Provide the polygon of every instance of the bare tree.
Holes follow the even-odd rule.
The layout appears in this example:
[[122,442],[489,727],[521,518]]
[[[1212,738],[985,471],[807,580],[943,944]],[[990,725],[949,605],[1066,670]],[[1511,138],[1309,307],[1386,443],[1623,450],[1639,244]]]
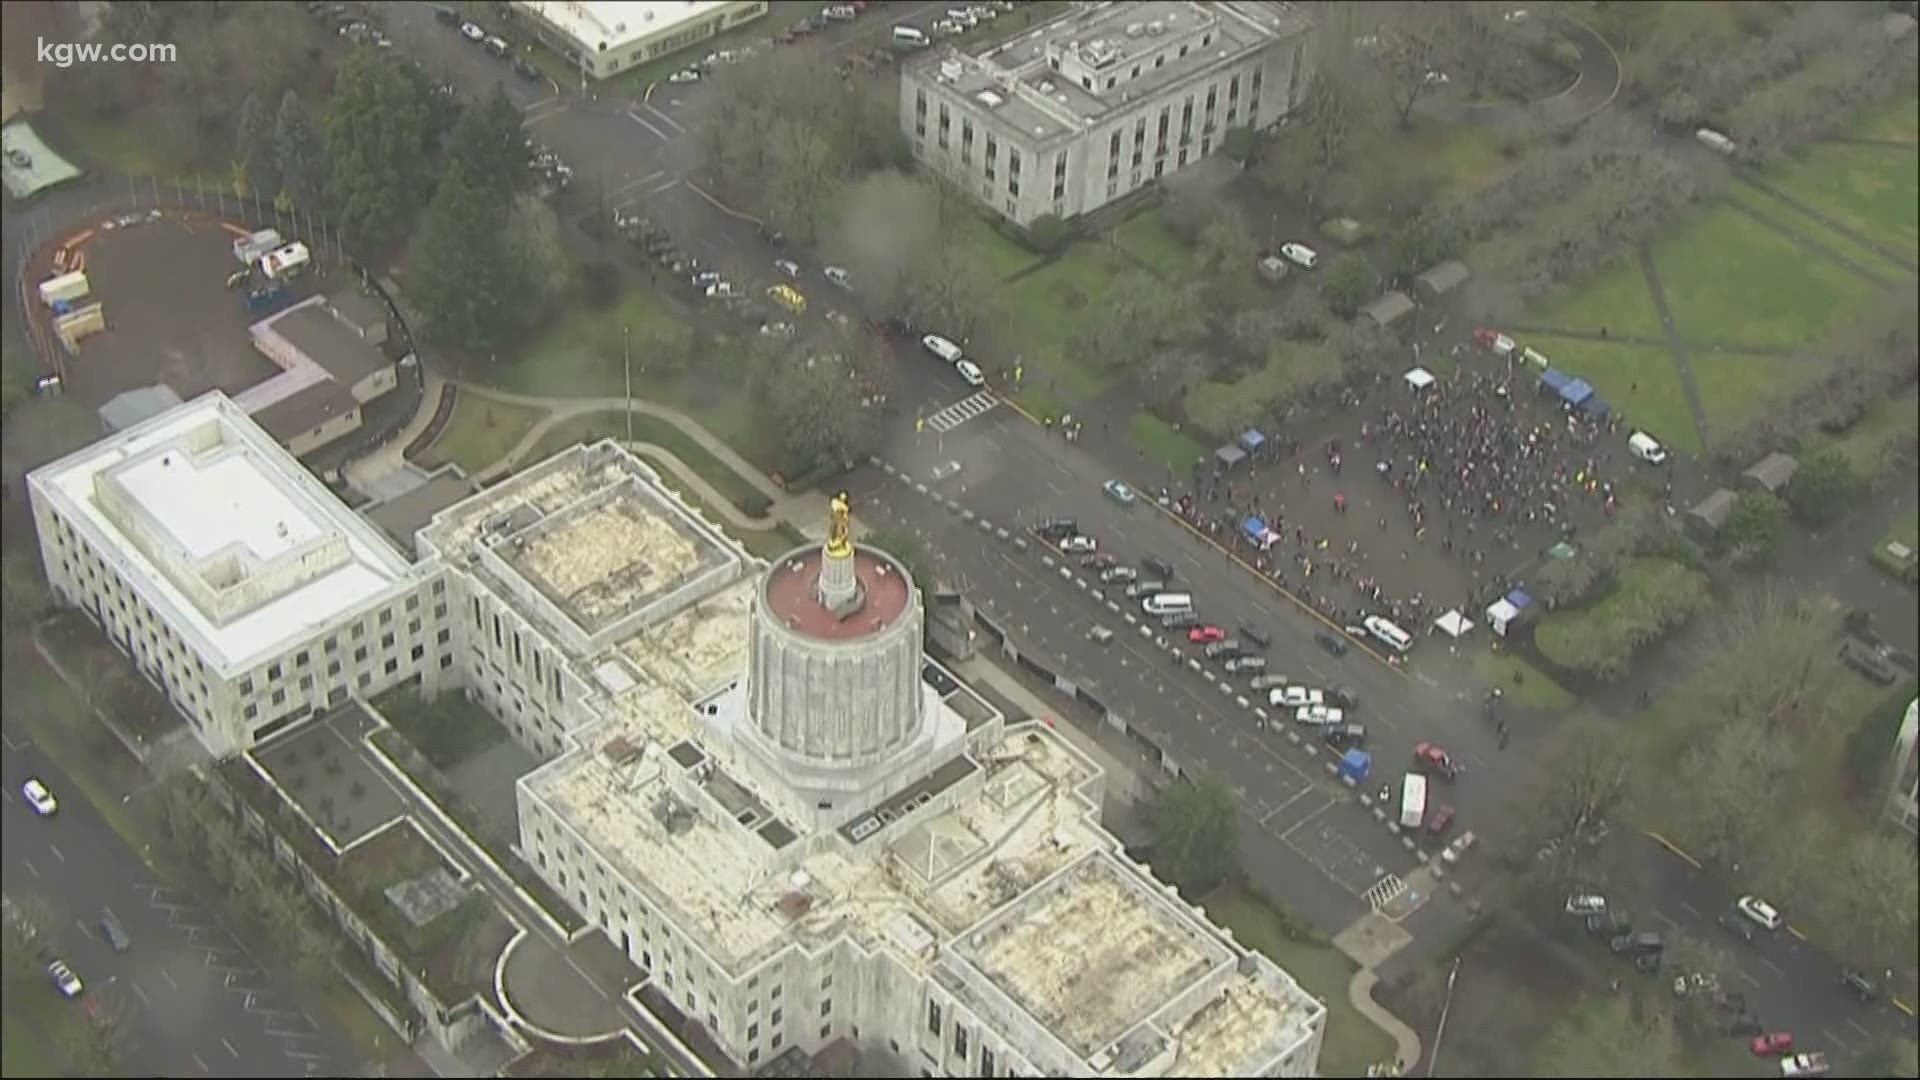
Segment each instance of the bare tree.
[[[1464,75],[1468,94],[1476,97],[1482,93],[1493,62],[1503,54],[1501,48],[1509,5],[1491,0],[1445,0],[1435,5],[1440,43],[1452,66]],[[1529,11],[1530,21],[1543,13]]]
[[1437,85],[1441,75],[1436,66],[1439,54],[1439,26],[1437,13],[1425,10],[1427,5],[1402,5],[1402,15],[1389,30],[1383,30],[1375,54],[1377,69],[1382,79],[1381,86],[1400,127],[1409,128],[1411,114],[1420,99]]

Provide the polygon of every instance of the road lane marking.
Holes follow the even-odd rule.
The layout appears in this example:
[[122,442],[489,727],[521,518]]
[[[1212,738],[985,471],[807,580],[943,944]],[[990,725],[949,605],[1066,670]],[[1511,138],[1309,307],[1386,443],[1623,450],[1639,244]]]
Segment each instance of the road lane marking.
[[1678,905],[1692,916],[1698,919],[1702,917],[1699,911],[1683,900]]
[[30,860],[23,858],[21,861],[22,865],[37,879],[41,877],[40,873]]
[[1859,1032],[1865,1038],[1872,1038],[1872,1033],[1857,1022],[1851,1018],[1846,1018],[1845,1022]]
[[84,921],[76,917],[74,921],[76,925],[84,936],[91,940],[93,936],[91,931]]
[[50,843],[48,845],[49,851],[60,861],[64,863],[66,858],[58,846]]
[[1843,1049],[1849,1049],[1849,1045],[1846,1040],[1841,1038],[1830,1029],[1824,1028],[1822,1030],[1829,1040],[1837,1044]]
[[684,133],[686,129],[680,122],[658,108],[653,106],[648,102],[642,106],[655,117],[671,127],[676,131]]
[[179,989],[179,985],[168,972],[162,969],[159,973],[161,978],[165,980],[171,987],[177,990]]
[[648,174],[627,182],[613,189],[609,194],[614,195],[622,195],[634,188],[653,182],[666,174],[666,170],[656,170]]
[[625,115],[632,121],[663,141],[671,141],[669,137],[630,109]]
[[1759,980],[1743,970],[1739,970],[1738,974],[1750,984],[1757,988],[1763,985]]
[[135,994],[142,1002],[146,1006],[151,1007],[152,1003],[150,998],[137,982],[130,979],[128,984],[132,989]]
[[1690,865],[1697,870],[1702,868],[1702,864],[1696,859],[1662,835],[1651,831],[1645,831],[1644,835]]
[[1657,909],[1652,913],[1655,917],[1665,923],[1671,928],[1675,930],[1679,929],[1678,923]]
[[1808,941],[1807,937],[1803,933],[1793,926],[1789,924],[1785,928],[1789,934],[1804,943]]
[[1762,964],[1779,976],[1784,978],[1786,974],[1782,969],[1764,957],[1758,958]]
[[232,1057],[238,1059],[239,1055],[237,1050],[231,1042],[223,1036],[220,1040],[222,1044]]
[[204,1061],[197,1053],[192,1053],[190,1056],[203,1073],[211,1073],[210,1069]]
[[1264,826],[1275,816],[1299,799],[1311,793],[1315,789],[1307,787],[1287,799],[1260,819],[1260,824]]

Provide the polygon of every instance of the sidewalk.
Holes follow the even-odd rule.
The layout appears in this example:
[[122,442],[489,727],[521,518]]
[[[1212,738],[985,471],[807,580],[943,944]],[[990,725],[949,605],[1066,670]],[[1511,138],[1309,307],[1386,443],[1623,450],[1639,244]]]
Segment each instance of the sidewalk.
[[425,375],[420,405],[415,414],[403,428],[378,449],[353,463],[346,470],[347,481],[357,489],[365,490],[365,483],[405,467],[405,450],[422,434],[432,421],[439,406],[444,380],[430,370]]

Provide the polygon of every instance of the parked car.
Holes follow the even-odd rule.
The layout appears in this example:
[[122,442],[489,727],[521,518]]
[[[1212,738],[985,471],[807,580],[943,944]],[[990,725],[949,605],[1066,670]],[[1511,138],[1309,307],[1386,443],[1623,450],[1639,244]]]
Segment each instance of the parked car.
[[1171,582],[1176,576],[1174,569],[1166,560],[1153,556],[1147,556],[1140,559],[1140,566],[1159,579]]
[[1863,1001],[1870,1001],[1878,996],[1878,986],[1862,972],[1852,969],[1844,969],[1841,976],[1841,984]]
[[837,266],[825,266],[822,272],[826,280],[840,288],[852,291],[851,279],[847,270]]
[[1564,909],[1566,914],[1583,917],[1606,913],[1608,906],[1606,898],[1602,895],[1594,893],[1572,894],[1565,901]]
[[1271,707],[1280,708],[1298,708],[1307,706],[1324,704],[1324,695],[1320,690],[1295,684],[1277,688],[1269,693],[1268,702]]
[[1169,614],[1161,617],[1161,626],[1166,629],[1177,629],[1193,627],[1197,624],[1199,616],[1195,612],[1187,611]]
[[1781,1060],[1781,1076],[1788,1078],[1815,1077],[1824,1076],[1831,1070],[1824,1051],[1792,1055]]
[[27,805],[38,815],[43,817],[55,815],[58,808],[57,799],[48,787],[38,777],[30,777],[22,785],[22,796]]
[[1452,824],[1455,814],[1454,808],[1449,805],[1442,804],[1429,814],[1426,824],[1426,831],[1431,835],[1438,836],[1444,833]]
[[964,354],[960,347],[942,336],[928,333],[921,338],[922,347],[937,357],[949,363],[955,363],[962,359]]
[[56,958],[49,962],[45,970],[56,988],[66,997],[71,999],[79,996],[84,987],[80,979],[64,961]]
[[1594,914],[1585,917],[1585,928],[1590,935],[1610,940],[1632,932],[1633,922],[1631,916],[1623,910],[1616,908],[1611,908],[1604,913]]
[[1639,955],[1659,952],[1663,950],[1665,944],[1663,936],[1657,931],[1642,931],[1620,936],[1612,939],[1609,944],[1610,951],[1617,955]]
[[986,381],[983,371],[973,361],[966,359],[960,359],[953,364],[955,370],[964,383],[972,387],[983,387]]
[[1775,1056],[1791,1053],[1794,1043],[1794,1035],[1789,1031],[1773,1031],[1754,1036],[1750,1044],[1751,1052],[1758,1056]]
[[1358,694],[1346,686],[1334,685],[1325,689],[1328,701],[1350,710],[1358,708]]
[[484,42],[488,36],[478,24],[468,21],[461,24],[460,29],[461,34],[469,41],[476,44]]
[[1751,943],[1754,939],[1755,933],[1753,924],[1741,914],[1729,911],[1721,913],[1717,919],[1717,923],[1723,930],[1745,942]]
[[1095,538],[1081,534],[1076,534],[1063,538],[1059,544],[1059,549],[1063,552],[1069,554],[1087,553],[1097,550],[1098,544]]
[[1300,706],[1295,711],[1295,719],[1298,723],[1317,726],[1344,724],[1344,713],[1341,709],[1320,704]]
[[1350,749],[1362,747],[1367,743],[1367,730],[1364,724],[1350,723],[1328,727],[1322,733],[1323,740],[1338,753]]
[[1133,490],[1124,482],[1116,479],[1109,479],[1102,484],[1102,491],[1107,497],[1122,506],[1129,507],[1135,503],[1136,496]]
[[1035,528],[1036,533],[1044,537],[1053,538],[1068,535],[1077,531],[1077,520],[1069,517],[1049,517],[1041,521]]
[[1349,646],[1346,640],[1334,634],[1323,631],[1314,635],[1316,643],[1325,651],[1336,658],[1343,658],[1347,653]]
[[103,908],[98,924],[103,935],[114,952],[125,952],[132,946],[130,937],[111,910]]
[[1250,680],[1249,688],[1255,692],[1264,691],[1276,687],[1282,687],[1288,684],[1289,680],[1288,675],[1277,673],[1261,674]]
[[1781,913],[1767,901],[1751,895],[1744,895],[1736,901],[1735,906],[1737,910],[1765,930],[1772,931],[1778,930],[1785,922]]
[[1241,642],[1236,639],[1229,637],[1207,645],[1203,651],[1207,659],[1217,659],[1228,658],[1240,655],[1244,650]]
[[1084,568],[1099,571],[1103,571],[1118,564],[1118,557],[1109,552],[1096,552],[1085,556],[1080,561],[1080,565]]
[[1243,624],[1239,629],[1239,637],[1262,649],[1271,648],[1272,642],[1271,637],[1258,627]]
[[1226,637],[1224,629],[1218,626],[1209,624],[1193,626],[1187,634],[1190,643],[1212,643],[1225,641]]
[[1104,645],[1110,642],[1113,637],[1113,631],[1103,626],[1095,626],[1088,631],[1088,639],[1094,643]]
[[1137,570],[1128,566],[1116,565],[1103,570],[1098,577],[1102,583],[1123,583],[1135,581],[1138,576]]
[[1318,253],[1311,248],[1296,242],[1291,242],[1281,245],[1280,252],[1282,257],[1303,269],[1311,270],[1316,266],[1318,259]]
[[774,260],[773,267],[777,272],[789,278],[799,278],[801,271],[800,266],[794,260],[782,258]]

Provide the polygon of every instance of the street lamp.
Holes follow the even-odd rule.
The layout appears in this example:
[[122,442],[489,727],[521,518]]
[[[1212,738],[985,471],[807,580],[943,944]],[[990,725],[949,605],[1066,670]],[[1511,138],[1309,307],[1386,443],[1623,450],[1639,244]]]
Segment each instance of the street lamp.
[[1428,1057],[1427,1077],[1437,1076],[1437,1062],[1461,961],[1460,957],[1456,956],[1449,973],[1443,1007],[1437,1024],[1432,1047]]

